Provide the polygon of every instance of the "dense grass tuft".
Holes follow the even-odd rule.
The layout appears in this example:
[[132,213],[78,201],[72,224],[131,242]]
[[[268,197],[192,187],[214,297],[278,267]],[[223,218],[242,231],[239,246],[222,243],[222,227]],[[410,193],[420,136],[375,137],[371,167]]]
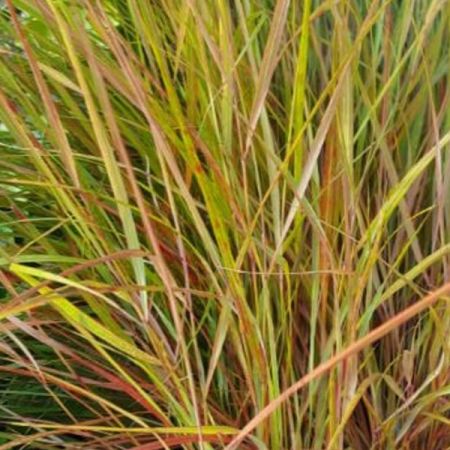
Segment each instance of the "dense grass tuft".
[[450,107],[450,4],[449,0],[6,0],[0,4],[0,449],[122,449],[411,450],[450,449]]

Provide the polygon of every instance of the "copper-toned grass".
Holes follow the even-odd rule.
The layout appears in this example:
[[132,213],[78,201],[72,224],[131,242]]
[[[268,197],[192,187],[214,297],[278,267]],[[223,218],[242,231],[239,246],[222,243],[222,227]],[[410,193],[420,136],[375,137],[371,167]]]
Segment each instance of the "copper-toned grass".
[[449,449],[450,299],[450,3],[446,0],[0,0],[0,449],[154,450],[159,449],[334,450]]

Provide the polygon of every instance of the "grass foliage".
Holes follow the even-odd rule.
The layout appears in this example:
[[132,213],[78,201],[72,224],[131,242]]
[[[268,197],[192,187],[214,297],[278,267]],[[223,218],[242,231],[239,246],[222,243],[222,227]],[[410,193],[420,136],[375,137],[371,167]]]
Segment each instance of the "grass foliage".
[[378,449],[450,449],[450,310],[448,306],[450,250],[450,1],[437,0],[5,0],[0,9],[0,449],[174,449],[359,450]]

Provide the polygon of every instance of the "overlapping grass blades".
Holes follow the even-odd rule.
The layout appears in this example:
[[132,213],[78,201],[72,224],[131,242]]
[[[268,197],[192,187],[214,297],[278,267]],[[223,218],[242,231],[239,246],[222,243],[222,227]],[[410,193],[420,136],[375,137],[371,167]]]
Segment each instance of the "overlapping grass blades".
[[450,140],[450,4],[448,0],[232,0],[8,0],[0,3],[0,449],[251,449],[288,450],[447,449],[449,445],[449,386]]

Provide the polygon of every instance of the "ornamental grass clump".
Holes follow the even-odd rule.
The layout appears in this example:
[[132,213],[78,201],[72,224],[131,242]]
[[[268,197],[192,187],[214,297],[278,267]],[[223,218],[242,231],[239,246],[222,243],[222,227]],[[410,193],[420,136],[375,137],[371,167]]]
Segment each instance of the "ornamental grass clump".
[[0,2],[0,449],[154,450],[159,449],[325,450],[450,449],[450,32],[449,0],[8,0]]

